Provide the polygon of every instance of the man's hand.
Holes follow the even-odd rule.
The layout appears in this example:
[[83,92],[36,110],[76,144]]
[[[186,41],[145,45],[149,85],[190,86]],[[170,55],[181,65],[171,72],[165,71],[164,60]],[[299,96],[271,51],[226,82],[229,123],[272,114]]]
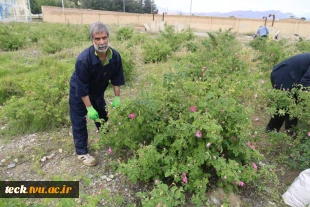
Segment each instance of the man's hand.
[[117,108],[120,104],[120,97],[119,96],[115,96],[112,103],[112,107],[113,107]]
[[86,107],[88,112],[87,114],[88,118],[93,119],[91,120],[96,121],[99,117],[98,113],[93,107],[93,106],[89,107]]

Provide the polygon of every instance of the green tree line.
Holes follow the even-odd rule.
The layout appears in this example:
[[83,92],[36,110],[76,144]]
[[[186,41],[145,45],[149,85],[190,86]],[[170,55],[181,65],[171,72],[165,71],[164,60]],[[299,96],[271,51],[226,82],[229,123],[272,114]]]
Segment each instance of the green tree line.
[[62,0],[30,0],[31,14],[38,14],[42,13],[41,6],[53,6],[62,7],[62,1],[65,8],[71,8],[90,9],[97,10],[114,11],[123,12],[123,11],[131,13],[147,13],[149,14],[155,11],[156,14],[157,10],[154,0]]

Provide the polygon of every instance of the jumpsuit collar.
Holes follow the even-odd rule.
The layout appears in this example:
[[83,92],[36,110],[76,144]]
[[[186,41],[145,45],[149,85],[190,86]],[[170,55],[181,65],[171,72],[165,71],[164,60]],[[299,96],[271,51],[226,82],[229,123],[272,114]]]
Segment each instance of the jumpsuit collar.
[[94,52],[94,53],[102,63],[103,65],[104,66],[108,64],[109,64],[109,60],[112,59],[113,52],[111,48],[109,47],[107,51],[107,53],[106,58],[104,62],[102,61],[101,60],[98,55],[96,51],[95,49]]

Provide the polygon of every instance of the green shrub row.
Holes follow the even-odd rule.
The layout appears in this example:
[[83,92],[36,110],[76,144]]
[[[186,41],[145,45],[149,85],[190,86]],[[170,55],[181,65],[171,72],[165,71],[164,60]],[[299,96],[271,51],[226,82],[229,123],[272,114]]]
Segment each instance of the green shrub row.
[[47,65],[38,72],[30,74],[20,83],[20,87],[23,92],[20,96],[11,96],[9,100],[5,104],[4,116],[7,118],[9,124],[8,128],[16,132],[21,133],[40,131],[66,125],[69,123],[68,116],[68,76],[69,78],[72,71],[69,65],[59,62],[53,62],[53,65]]

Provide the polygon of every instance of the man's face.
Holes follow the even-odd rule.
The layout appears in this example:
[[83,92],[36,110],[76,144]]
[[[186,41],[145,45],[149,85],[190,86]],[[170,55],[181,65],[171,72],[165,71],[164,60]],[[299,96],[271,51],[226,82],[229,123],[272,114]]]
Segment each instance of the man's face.
[[102,32],[102,33],[93,34],[93,38],[92,42],[94,46],[96,51],[99,52],[106,52],[109,46],[109,38],[106,32]]

